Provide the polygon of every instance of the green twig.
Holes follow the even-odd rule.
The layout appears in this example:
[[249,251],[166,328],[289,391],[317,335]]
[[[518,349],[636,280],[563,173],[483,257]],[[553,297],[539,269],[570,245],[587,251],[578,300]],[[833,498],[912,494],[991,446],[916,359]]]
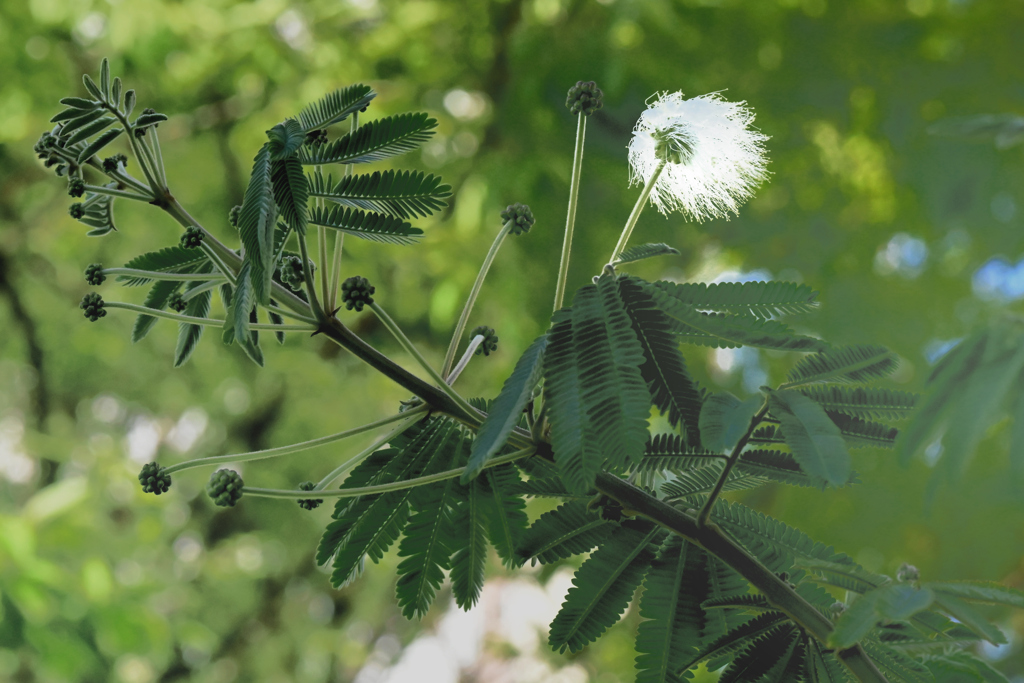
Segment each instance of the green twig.
[[[226,321],[208,318],[189,316],[129,303],[119,302],[104,302],[104,308],[115,308],[133,311],[139,313],[196,325],[223,327]],[[283,331],[300,331],[313,332],[317,329],[315,325],[281,325],[258,323],[253,323],[248,326],[254,330]]]
[[152,194],[144,195],[133,192],[100,186],[85,184],[85,190],[92,193],[124,198],[149,203],[153,200]]
[[102,271],[104,275],[115,276],[125,279],[133,278],[151,280],[182,281],[224,280],[226,275],[214,273],[178,273],[159,271],[152,271],[120,267],[106,268]]
[[507,221],[498,233],[487,254],[465,304],[455,329],[443,363],[441,375],[446,377],[450,370],[469,317],[487,274],[503,242],[513,226],[513,221]]
[[[346,498],[377,494],[417,487],[459,477],[466,471],[466,467],[459,468],[408,480],[370,486],[347,489],[326,490],[316,490],[316,498]],[[251,495],[260,497],[294,499],[305,499],[311,497],[311,491],[253,488],[247,486],[242,489],[244,495]],[[483,467],[489,468],[508,463],[532,455],[535,449],[531,446],[515,452],[489,460]]]
[[578,122],[573,165],[570,188],[570,192],[566,226],[556,287],[553,311],[557,311],[562,308],[565,293],[568,270],[570,261],[571,249],[582,165],[587,117],[581,112],[578,116]]
[[[303,451],[318,447],[385,426],[408,417],[412,411],[406,411],[362,426],[319,438],[291,445],[245,453],[201,458],[187,461],[170,466],[163,471],[168,474],[201,467],[223,463],[245,462],[276,457]],[[421,410],[426,410],[425,405]]]
[[428,410],[427,405],[421,405],[400,414],[410,419],[400,422],[397,426],[381,437],[359,453],[337,467],[324,477],[312,490],[317,491],[323,490],[338,478],[348,473],[370,455],[397,436],[405,431],[416,422],[422,419],[421,414]]
[[721,492],[731,471],[739,459],[742,451],[745,447],[754,431],[764,418],[768,411],[769,406],[767,398],[763,405],[751,419],[746,431],[733,448],[714,487],[696,518],[697,524],[702,527],[706,524],[712,508],[718,496]]

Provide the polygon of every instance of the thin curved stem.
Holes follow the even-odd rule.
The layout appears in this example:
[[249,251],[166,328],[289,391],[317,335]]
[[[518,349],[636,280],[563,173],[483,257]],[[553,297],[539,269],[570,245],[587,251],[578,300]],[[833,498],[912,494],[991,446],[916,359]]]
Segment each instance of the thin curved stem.
[[[196,325],[223,327],[226,321],[222,320],[189,316],[129,303],[119,302],[104,302],[104,308],[115,308],[133,311],[139,313]],[[313,332],[317,330],[316,325],[280,325],[260,323],[253,323],[248,326],[254,330],[283,331],[300,331]]]
[[400,414],[411,418],[401,422],[394,428],[384,435],[376,440],[362,451],[337,467],[319,481],[312,490],[317,491],[323,490],[338,478],[348,473],[370,455],[397,436],[405,431],[416,422],[422,419],[421,414],[428,411],[427,405],[421,405]]
[[224,279],[215,280],[193,288],[189,289],[182,294],[182,300],[186,302],[203,293],[221,286],[228,281]]
[[299,314],[289,310],[284,309],[275,305],[270,305],[262,306],[261,307],[280,316],[298,320],[315,326],[318,322],[316,320],[310,317]]
[[137,278],[151,280],[184,281],[194,281],[223,280],[227,278],[223,274],[209,273],[202,274],[192,273],[177,273],[158,271],[152,271],[137,269],[117,267],[113,268],[106,268],[102,271],[104,275]]
[[317,239],[319,260],[320,264],[319,271],[319,276],[321,291],[321,298],[328,311],[331,310],[330,305],[332,295],[329,289],[328,278],[329,258],[326,233],[326,229],[318,225],[317,228]]
[[384,325],[400,344],[406,352],[410,354],[434,381],[441,390],[446,394],[470,416],[476,416],[480,414],[466,400],[453,390],[429,363],[388,314],[376,302],[368,305]]
[[162,150],[160,145],[156,126],[151,126],[147,131],[147,136],[150,136],[153,144],[153,152],[157,165],[156,167],[162,182],[166,188],[167,184],[166,171],[162,154]]
[[316,291],[310,267],[308,251],[304,234],[297,235],[303,267],[304,278],[311,307],[315,317],[319,319],[326,317],[317,297]]
[[705,525],[715,502],[722,490],[731,471],[739,459],[741,453],[747,444],[751,436],[768,412],[769,406],[767,399],[755,415],[751,417],[747,430],[734,446],[714,487],[698,514],[696,520],[699,527]]
[[479,347],[484,342],[485,336],[478,334],[472,338],[463,356],[453,370],[449,373],[445,379],[446,383],[450,386],[456,381],[468,364]]
[[[408,417],[413,411],[407,411],[359,427],[300,443],[258,451],[196,459],[187,461],[170,466],[164,471],[168,474],[216,464],[234,462],[245,462],[281,456],[303,451],[318,447],[385,426]],[[412,409],[425,411],[427,407]]]
[[[377,485],[347,489],[339,489],[327,491],[316,491],[316,498],[346,498],[377,494],[417,487],[459,477],[466,471],[466,467],[459,468],[417,478]],[[253,488],[245,486],[242,490],[244,495],[251,495],[260,497],[294,499],[305,499],[311,497],[311,491]],[[532,446],[509,454],[491,459],[482,467],[489,468],[508,463],[531,455],[536,451]]]
[[653,189],[655,184],[663,171],[667,162],[664,160],[660,160],[653,173],[646,183],[638,199],[627,220],[627,222],[607,264],[612,264],[619,255],[624,249]]
[[484,260],[475,282],[467,299],[455,329],[443,363],[441,375],[446,377],[451,369],[459,344],[467,322],[480,291],[484,280],[502,244],[512,227],[512,221],[507,221],[502,227],[491,246]]
[[153,198],[151,194],[145,195],[133,192],[100,186],[85,184],[85,190],[92,193],[112,196],[150,203]]
[[[330,302],[328,308],[333,311],[337,306],[337,297],[339,289],[344,238],[344,232],[339,230],[335,234],[333,258],[331,266],[330,289]],[[354,112],[350,124],[350,136],[358,128],[359,112]],[[345,164],[345,177],[352,176],[354,164]],[[317,197],[317,206],[322,207],[323,201],[322,197]],[[317,167],[317,173],[321,174],[320,167]]]
[[556,287],[553,311],[557,311],[562,308],[566,288],[566,284],[571,252],[571,246],[573,235],[583,157],[586,125],[586,116],[581,112],[578,117],[578,123],[573,164],[566,226]]

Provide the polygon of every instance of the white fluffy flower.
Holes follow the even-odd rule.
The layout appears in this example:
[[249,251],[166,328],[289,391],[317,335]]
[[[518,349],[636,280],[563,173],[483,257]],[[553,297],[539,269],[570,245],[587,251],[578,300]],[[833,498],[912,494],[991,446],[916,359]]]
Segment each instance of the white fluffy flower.
[[686,99],[678,92],[660,94],[641,115],[628,148],[632,183],[647,183],[665,158],[669,159],[651,191],[650,199],[663,214],[677,210],[699,222],[738,213],[738,205],[747,200],[767,175],[763,144],[767,136],[750,127],[755,115],[742,103],[725,102],[717,93]]

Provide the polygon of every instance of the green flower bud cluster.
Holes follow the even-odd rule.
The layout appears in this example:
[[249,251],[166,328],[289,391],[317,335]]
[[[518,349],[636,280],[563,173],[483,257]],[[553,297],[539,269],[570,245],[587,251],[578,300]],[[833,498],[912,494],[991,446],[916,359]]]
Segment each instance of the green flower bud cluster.
[[898,582],[914,582],[918,581],[920,576],[918,568],[916,566],[904,563],[898,568],[896,576]]
[[150,462],[143,467],[138,477],[144,492],[159,495],[168,491],[172,482],[171,476],[166,473],[166,468],[162,467],[155,462]]
[[243,480],[237,472],[227,469],[220,469],[213,473],[206,487],[206,492],[214,501],[216,505],[226,507],[233,507],[242,496]]
[[367,279],[359,276],[354,276],[345,280],[341,287],[342,291],[342,301],[348,310],[354,309],[358,312],[362,311],[364,305],[372,304],[374,300],[371,295],[375,293],[375,287],[371,285]]
[[304,144],[315,147],[319,147],[327,143],[328,139],[328,135],[326,129],[317,129],[308,132],[305,137]]
[[588,116],[603,107],[603,93],[594,81],[579,81],[569,89],[566,102],[566,106],[572,114],[582,114]]
[[119,153],[103,159],[102,165],[105,173],[113,173],[118,170],[120,164],[126,167],[128,159],[126,155]]
[[85,211],[84,204],[79,202],[80,203],[74,203],[69,206],[68,212],[71,217],[77,220],[83,218]]
[[85,295],[79,307],[84,311],[84,316],[94,323],[100,318],[105,317],[107,313],[104,307],[104,303],[102,297],[97,293],[93,292]]
[[68,184],[68,195],[77,198],[82,196],[85,192],[85,183],[82,178],[75,176],[70,176]]
[[180,246],[187,249],[198,248],[201,244],[203,240],[203,232],[201,228],[194,226],[189,226],[183,234],[180,240]]
[[516,235],[528,232],[535,223],[535,219],[529,206],[521,203],[509,204],[501,213],[501,218],[503,222],[513,222],[509,232]]
[[499,339],[494,329],[487,326],[479,326],[470,331],[470,340],[479,335],[484,335],[484,340],[476,350],[475,355],[481,355],[488,356],[497,349]]
[[99,286],[106,280],[106,276],[104,274],[102,265],[98,263],[94,263],[89,265],[85,270],[85,274],[87,283],[93,286]]
[[231,226],[237,229],[241,210],[242,207],[239,205],[235,205],[229,212],[228,219]]
[[174,292],[170,297],[167,304],[169,308],[179,313],[184,312],[187,307],[187,303],[179,292]]
[[55,167],[54,170],[57,176],[63,176],[67,168],[67,165],[62,157],[57,154],[55,150],[62,147],[59,137],[55,132],[59,133],[60,127],[58,126],[54,132],[48,131],[44,131],[34,146],[34,150],[39,158],[44,160],[44,166],[47,168]]
[[[279,269],[281,282],[293,290],[298,291],[302,289],[305,282],[301,258],[293,255],[287,255],[282,260]],[[311,273],[315,271],[315,265],[310,262],[309,265]]]
[[[324,502],[323,499],[299,499],[298,502],[299,506],[307,510],[312,510],[320,506]],[[300,483],[299,489],[303,491],[311,491],[315,488],[315,484],[310,481]]]

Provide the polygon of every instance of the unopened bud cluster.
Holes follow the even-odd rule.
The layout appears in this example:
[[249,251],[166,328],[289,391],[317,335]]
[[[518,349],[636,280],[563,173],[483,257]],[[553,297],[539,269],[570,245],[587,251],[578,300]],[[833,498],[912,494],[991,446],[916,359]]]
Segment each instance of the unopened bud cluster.
[[79,307],[84,311],[84,316],[91,321],[94,322],[100,318],[105,317],[107,313],[104,307],[104,303],[102,297],[97,293],[93,292],[85,295]]
[[213,473],[206,487],[206,492],[214,501],[215,505],[226,507],[233,507],[242,496],[243,480],[237,472],[227,469],[221,469]]
[[479,326],[470,331],[470,339],[474,339],[477,335],[481,335],[485,338],[474,354],[478,355],[482,354],[488,356],[497,349],[499,339],[494,329],[487,326]]
[[[299,499],[298,502],[299,506],[307,510],[312,510],[317,508],[324,502],[323,499]],[[303,491],[313,491],[316,485],[310,481],[300,483],[299,489]]]
[[155,462],[151,462],[143,466],[138,478],[144,492],[159,495],[168,491],[172,483],[171,476],[166,473],[166,469]]
[[364,306],[372,304],[374,300],[371,295],[375,293],[375,288],[366,278],[359,276],[354,276],[345,280],[341,286],[342,292],[342,301],[345,305],[346,309],[361,312]]
[[93,286],[100,286],[106,279],[102,265],[98,263],[95,263],[88,266],[85,271],[85,275],[87,283]]
[[521,203],[509,204],[501,213],[501,220],[506,223],[511,222],[510,233],[516,235],[528,232],[535,223],[535,219],[529,206]]
[[180,240],[180,246],[187,249],[198,248],[201,244],[203,240],[203,232],[201,228],[194,226],[189,226],[183,234]]
[[569,89],[566,102],[566,106],[572,114],[581,114],[588,116],[603,107],[603,93],[594,81],[579,81]]

